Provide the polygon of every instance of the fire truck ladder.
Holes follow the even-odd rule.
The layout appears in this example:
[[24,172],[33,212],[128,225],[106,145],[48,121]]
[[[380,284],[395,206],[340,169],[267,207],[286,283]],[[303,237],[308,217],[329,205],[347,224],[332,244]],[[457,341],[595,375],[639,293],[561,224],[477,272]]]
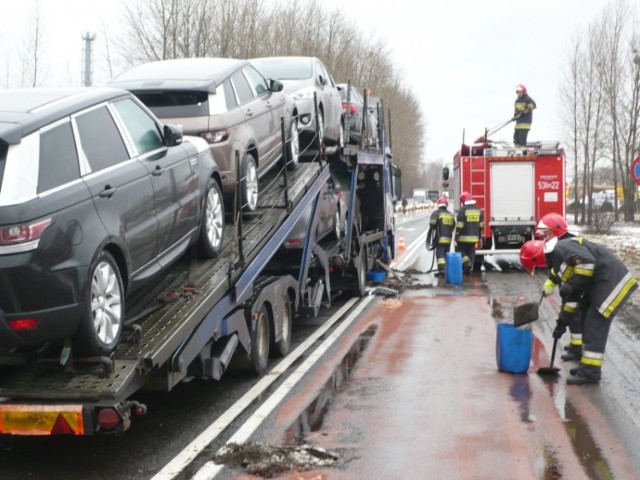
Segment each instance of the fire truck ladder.
[[485,182],[486,170],[486,160],[482,157],[474,157],[470,159],[470,167],[469,171],[470,175],[469,182],[470,189],[469,192],[476,201],[478,206],[486,212],[487,205],[486,204]]

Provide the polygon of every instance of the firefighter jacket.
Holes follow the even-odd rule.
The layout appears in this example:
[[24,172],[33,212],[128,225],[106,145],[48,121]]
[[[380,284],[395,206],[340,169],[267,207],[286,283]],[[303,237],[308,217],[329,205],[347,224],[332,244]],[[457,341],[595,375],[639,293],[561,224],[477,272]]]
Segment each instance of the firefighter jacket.
[[528,94],[524,93],[522,96],[518,97],[515,101],[514,118],[516,121],[515,129],[524,129],[528,130],[531,128],[532,120],[532,112],[536,107],[536,103]]
[[560,280],[560,295],[568,300],[563,309],[566,313],[573,313],[565,307],[584,296],[598,312],[606,318],[612,318],[623,303],[637,287],[637,282],[622,262],[611,252],[605,247],[586,240],[582,237],[574,237],[559,240],[553,251],[553,268],[557,273]]
[[459,210],[457,215],[456,232],[456,241],[459,243],[477,243],[480,239],[481,232],[484,227],[484,215],[482,210],[473,201],[473,203],[466,202]]
[[430,229],[434,229],[438,237],[438,245],[450,245],[452,241],[455,224],[454,215],[445,208],[438,208],[430,215]]

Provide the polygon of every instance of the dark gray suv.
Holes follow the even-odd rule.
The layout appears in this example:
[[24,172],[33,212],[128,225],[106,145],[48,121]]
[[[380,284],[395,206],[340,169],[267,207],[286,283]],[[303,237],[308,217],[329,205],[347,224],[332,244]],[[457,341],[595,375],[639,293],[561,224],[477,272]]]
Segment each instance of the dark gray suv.
[[0,90],[0,351],[29,351],[71,337],[75,352],[84,355],[108,355],[118,346],[124,326],[126,294],[149,282],[194,244],[204,257],[215,257],[221,249],[224,217],[219,172],[205,141],[198,138],[183,137],[179,128],[161,124],[153,114],[130,93],[120,89],[101,88],[97,89],[36,89]]

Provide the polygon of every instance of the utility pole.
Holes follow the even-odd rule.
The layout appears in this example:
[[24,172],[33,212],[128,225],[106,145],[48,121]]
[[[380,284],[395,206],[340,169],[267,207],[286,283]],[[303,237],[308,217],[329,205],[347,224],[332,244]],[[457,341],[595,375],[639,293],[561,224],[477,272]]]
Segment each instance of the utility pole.
[[82,76],[82,84],[87,87],[92,85],[92,43],[96,36],[94,32],[88,32],[88,31],[82,34],[83,46]]

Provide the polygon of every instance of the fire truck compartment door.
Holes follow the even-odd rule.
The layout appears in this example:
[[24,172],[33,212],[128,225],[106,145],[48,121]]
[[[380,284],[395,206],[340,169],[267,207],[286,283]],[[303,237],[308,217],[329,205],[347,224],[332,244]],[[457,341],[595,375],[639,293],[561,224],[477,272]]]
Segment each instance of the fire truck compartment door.
[[532,162],[510,163],[491,163],[491,197],[490,202],[491,212],[489,221],[498,223],[513,222],[519,224],[530,223],[534,222],[534,166]]

